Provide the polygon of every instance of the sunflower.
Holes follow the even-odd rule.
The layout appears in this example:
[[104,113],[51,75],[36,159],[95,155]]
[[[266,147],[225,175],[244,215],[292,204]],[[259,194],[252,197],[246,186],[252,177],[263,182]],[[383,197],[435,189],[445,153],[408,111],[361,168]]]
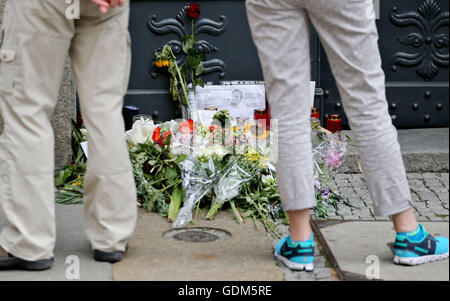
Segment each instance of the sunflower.
[[155,63],[154,63],[157,68],[169,67],[170,65],[170,61],[166,59],[163,59],[155,61]]

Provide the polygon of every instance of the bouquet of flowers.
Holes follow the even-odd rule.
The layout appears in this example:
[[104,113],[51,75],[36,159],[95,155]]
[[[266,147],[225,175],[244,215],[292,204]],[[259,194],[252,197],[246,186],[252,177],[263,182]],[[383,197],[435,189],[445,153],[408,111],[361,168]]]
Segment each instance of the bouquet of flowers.
[[[193,210],[202,208],[207,210],[206,218],[212,219],[222,207],[231,207],[237,221],[242,224],[246,217],[262,221],[269,233],[278,236],[274,220],[286,218],[280,203],[275,168],[270,160],[272,132],[252,120],[241,126],[229,126],[231,116],[224,111],[218,113],[213,123],[209,126],[190,120],[172,120],[157,125],[151,120],[142,118],[135,121],[132,128],[124,134],[127,141],[138,193],[138,206],[168,218],[174,227],[182,227],[192,222]],[[328,132],[313,122],[314,171],[317,206],[314,210],[316,217],[327,217],[329,205],[336,207],[339,201],[349,205],[343,198],[330,189],[330,181],[337,169],[341,165],[346,154],[351,151],[349,138],[343,135]],[[85,163],[84,158],[57,174],[58,184],[58,197],[61,201],[69,194],[77,196],[77,200],[81,202],[83,191],[82,174]],[[78,129],[73,129],[79,139],[82,132]],[[80,170],[77,174],[72,175],[70,170]],[[70,178],[64,175],[71,173]]]

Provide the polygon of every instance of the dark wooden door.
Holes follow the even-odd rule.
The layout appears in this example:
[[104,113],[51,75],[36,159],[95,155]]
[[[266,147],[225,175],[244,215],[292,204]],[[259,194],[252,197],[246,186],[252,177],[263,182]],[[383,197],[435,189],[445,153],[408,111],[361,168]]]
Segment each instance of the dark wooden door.
[[[440,0],[381,0],[377,25],[380,37],[379,44],[386,76],[387,96],[391,115],[397,128],[449,127],[449,102],[448,97],[449,75],[448,70],[449,50],[448,27],[449,29],[448,1]],[[174,52],[178,52],[183,33],[190,33],[190,24],[183,24],[185,1],[131,1],[130,29],[132,41],[132,72],[125,104],[139,106],[141,113],[153,115],[155,119],[162,120],[179,117],[180,113],[175,103],[171,101],[168,91],[168,77],[154,71],[152,65],[153,54],[156,49],[169,42],[173,45]],[[223,81],[263,81],[262,73],[255,46],[252,41],[245,10],[245,0],[198,0],[201,12],[196,38],[203,41],[203,49],[207,56],[205,81],[217,83]],[[344,128],[347,124],[338,91],[324,52],[313,30],[311,37],[311,77],[324,92],[323,102],[317,97],[317,104],[322,103],[321,112],[323,117],[330,113],[339,113],[343,114]],[[183,56],[180,52],[179,61],[183,63]]]

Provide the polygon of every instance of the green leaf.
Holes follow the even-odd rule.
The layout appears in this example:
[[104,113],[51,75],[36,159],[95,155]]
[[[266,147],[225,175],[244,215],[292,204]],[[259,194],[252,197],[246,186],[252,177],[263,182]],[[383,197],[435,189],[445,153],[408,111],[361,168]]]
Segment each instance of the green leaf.
[[56,187],[63,186],[66,182],[67,179],[72,175],[72,171],[69,169],[65,169],[61,171],[55,176],[55,185]]
[[188,62],[189,66],[195,70],[200,63],[201,63],[201,59],[197,53],[196,53],[194,49],[193,51],[189,51]]
[[198,76],[202,74],[204,70],[204,65],[201,63],[199,63],[196,68],[195,71],[195,75]]
[[183,190],[181,185],[177,185],[173,190],[170,199],[171,199],[169,207],[168,215],[168,219],[169,221],[173,221],[178,213],[181,203],[183,199]]
[[198,78],[197,81],[197,85],[201,86],[203,88],[205,84],[204,83],[203,79],[202,78]]
[[187,156],[185,154],[181,154],[183,155],[178,156],[174,162],[174,163],[178,164],[185,160]]
[[186,35],[184,38],[184,40],[182,46],[183,52],[187,54],[189,53],[189,50],[193,49],[194,45],[194,39],[192,35]]
[[164,172],[166,179],[167,177],[170,181],[171,180],[175,179],[178,175],[177,171],[173,168],[169,167],[167,167]]

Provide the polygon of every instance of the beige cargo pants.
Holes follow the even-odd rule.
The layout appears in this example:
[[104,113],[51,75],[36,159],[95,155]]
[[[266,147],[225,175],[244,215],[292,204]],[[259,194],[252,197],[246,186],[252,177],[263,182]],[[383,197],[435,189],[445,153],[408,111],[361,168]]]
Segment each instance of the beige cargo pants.
[[385,78],[381,66],[381,61],[377,42],[378,38],[375,20],[370,18],[373,11],[369,1],[363,0],[246,0],[247,12],[253,38],[258,50],[266,83],[272,118],[278,119],[279,135],[277,174],[283,207],[286,211],[310,208],[315,206],[313,182],[313,168],[311,139],[309,90],[310,70],[309,23],[313,25],[327,54],[355,140],[358,146],[363,168],[367,177],[369,190],[377,216],[386,216],[398,213],[410,208],[411,198],[396,132],[389,114],[385,93]]
[[9,223],[0,233],[0,246],[17,257],[27,260],[37,260],[52,257],[55,243],[54,158],[54,140],[52,128],[49,120],[56,103],[66,55],[70,54],[83,116],[88,131],[89,147],[89,157],[85,180],[84,213],[85,232],[93,248],[105,251],[124,250],[128,239],[134,230],[137,214],[135,185],[124,135],[124,124],[121,112],[129,76],[130,58],[130,43],[128,29],[129,5],[112,9],[105,15],[100,14],[97,6],[86,0],[81,0],[80,20],[67,19],[65,12],[69,5],[62,0],[8,0],[5,10],[3,25],[3,38],[0,49],[0,107],[4,120],[4,133],[0,137],[0,201],[2,212],[1,218],[6,218]]

